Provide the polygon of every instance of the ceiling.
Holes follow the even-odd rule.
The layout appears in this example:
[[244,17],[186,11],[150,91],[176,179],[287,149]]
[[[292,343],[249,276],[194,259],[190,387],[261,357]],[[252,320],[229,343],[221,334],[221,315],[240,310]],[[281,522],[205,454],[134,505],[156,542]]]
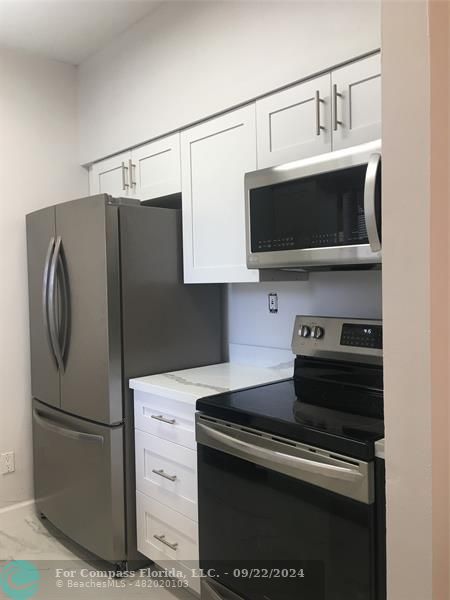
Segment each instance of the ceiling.
[[145,16],[161,3],[160,0],[0,0],[0,46],[22,49],[50,58],[77,65],[112,39]]

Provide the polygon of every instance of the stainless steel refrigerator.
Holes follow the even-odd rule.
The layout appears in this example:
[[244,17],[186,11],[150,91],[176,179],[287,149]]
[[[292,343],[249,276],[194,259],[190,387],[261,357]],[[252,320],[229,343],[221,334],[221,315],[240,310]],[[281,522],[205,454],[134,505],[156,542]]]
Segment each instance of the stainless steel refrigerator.
[[27,215],[27,226],[35,496],[38,510],[55,526],[73,540],[100,558],[122,565],[126,561],[130,566],[144,558],[136,550],[133,398],[128,386],[129,378],[220,362],[223,358],[222,313],[222,288],[215,285],[183,285],[182,262],[181,219],[180,210],[141,205],[138,201],[99,195],[52,206]]

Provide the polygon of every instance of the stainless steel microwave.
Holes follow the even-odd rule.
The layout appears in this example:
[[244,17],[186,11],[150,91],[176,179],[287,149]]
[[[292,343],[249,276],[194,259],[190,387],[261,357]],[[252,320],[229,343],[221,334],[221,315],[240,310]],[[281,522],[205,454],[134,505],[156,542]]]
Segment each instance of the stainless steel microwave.
[[262,170],[245,174],[247,262],[248,268],[278,268],[307,270],[379,267],[381,262],[381,140]]

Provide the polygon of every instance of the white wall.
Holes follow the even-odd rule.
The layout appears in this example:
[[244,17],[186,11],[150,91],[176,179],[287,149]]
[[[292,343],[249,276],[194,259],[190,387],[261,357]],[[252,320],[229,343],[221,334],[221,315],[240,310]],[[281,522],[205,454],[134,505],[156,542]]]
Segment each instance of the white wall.
[[[284,349],[290,349],[294,320],[296,315],[337,316],[359,318],[381,318],[381,273],[377,271],[364,272],[336,272],[311,274],[309,281],[255,284],[234,284],[229,286],[228,302],[229,314],[229,343]],[[271,314],[268,309],[268,295],[275,291],[278,295],[279,310],[277,314]]]
[[60,63],[36,58],[6,49],[0,49],[0,179],[2,183],[0,222],[0,272],[2,285],[0,299],[0,452],[14,450],[16,454],[16,473],[0,476],[0,509],[11,504],[32,498],[31,410],[29,363],[29,349],[25,214],[41,207],[87,194],[87,175],[77,164],[76,68]]
[[277,88],[379,47],[380,43],[379,2],[368,0],[228,1],[187,1],[164,2],[148,16],[82,64],[79,69],[80,99],[81,162],[85,164],[177,129]]

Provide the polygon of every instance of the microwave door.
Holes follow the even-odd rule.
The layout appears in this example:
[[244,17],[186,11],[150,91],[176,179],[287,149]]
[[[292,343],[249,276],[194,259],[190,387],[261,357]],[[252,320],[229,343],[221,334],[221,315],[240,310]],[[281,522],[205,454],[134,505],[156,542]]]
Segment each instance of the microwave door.
[[357,160],[353,156],[338,160],[329,160],[307,169],[300,166],[277,167],[246,175],[247,207],[247,262],[249,268],[271,268],[304,269],[377,266],[381,261],[381,184],[381,154],[377,152],[366,153]]

